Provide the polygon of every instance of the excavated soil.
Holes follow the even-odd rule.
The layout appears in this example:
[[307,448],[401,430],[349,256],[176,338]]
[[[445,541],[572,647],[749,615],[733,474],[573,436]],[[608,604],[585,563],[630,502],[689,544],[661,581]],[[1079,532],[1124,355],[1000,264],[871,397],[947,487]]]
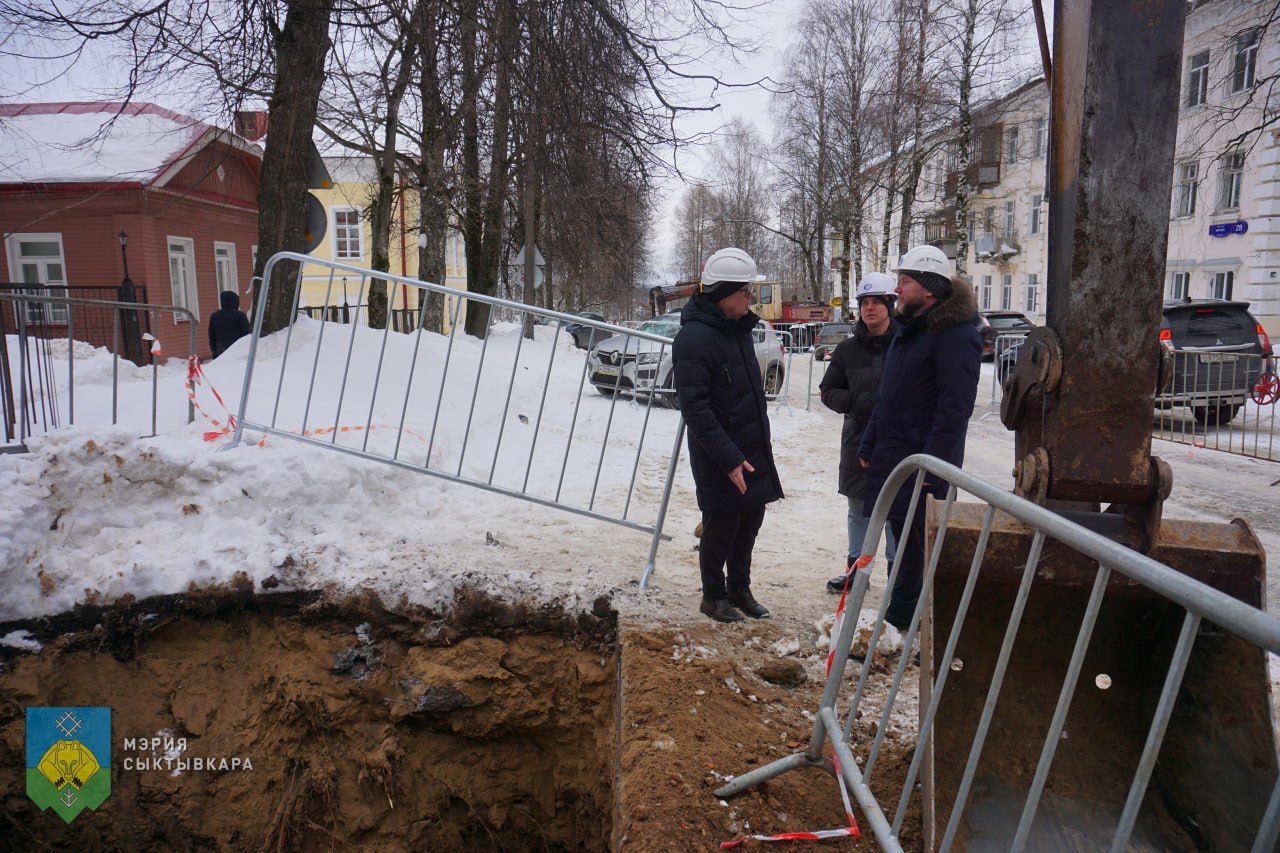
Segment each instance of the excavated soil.
[[[38,654],[4,648],[0,682],[0,849],[154,850],[709,851],[737,835],[844,826],[837,783],[821,770],[794,771],[725,803],[712,794],[727,778],[804,747],[822,686],[817,658],[785,664],[768,648],[787,627],[763,622],[737,629],[743,652],[722,658],[711,647],[725,639],[724,625],[620,628],[606,598],[588,615],[502,604],[463,589],[449,614],[387,612],[375,600],[330,602],[316,595],[257,596],[243,589],[156,599],[0,627],[0,635],[22,627],[46,644]],[[35,806],[24,793],[26,706],[111,706],[113,792],[97,811],[84,811],[71,824]],[[914,743],[891,732],[872,787],[897,792]],[[186,738],[185,754],[138,747],[142,738]],[[902,837],[906,850],[919,848],[918,797]],[[841,850],[877,850],[867,839],[841,842]],[[194,758],[212,759],[217,769],[194,771]],[[219,760],[241,759],[239,769],[224,769]]]

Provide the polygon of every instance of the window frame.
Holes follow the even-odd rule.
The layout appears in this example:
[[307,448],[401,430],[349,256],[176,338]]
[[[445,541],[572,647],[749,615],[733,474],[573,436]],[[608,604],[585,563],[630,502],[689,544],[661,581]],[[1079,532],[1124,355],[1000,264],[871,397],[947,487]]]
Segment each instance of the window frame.
[[1046,156],[1047,152],[1048,134],[1048,117],[1040,117],[1035,120],[1034,158],[1040,158]]
[[1002,274],[1001,279],[1001,310],[1008,311],[1012,310],[1012,302],[1013,278],[1012,274]]
[[1018,126],[1013,125],[1006,128],[1005,133],[1005,163],[1013,164],[1019,161],[1019,137],[1020,135]]
[[1039,313],[1038,308],[1039,286],[1039,278],[1038,273],[1026,273],[1026,279],[1024,301],[1025,307],[1025,311],[1030,314],[1035,314]]
[[[239,293],[235,243],[223,241],[213,241],[215,284],[220,303],[220,294],[225,291],[229,291]],[[229,279],[230,287],[224,286],[224,269],[225,277]],[[226,256],[220,256],[219,251],[226,251]]]
[[1231,301],[1233,297],[1234,277],[1234,270],[1220,270],[1209,273],[1209,298]]
[[1188,66],[1185,91],[1183,101],[1183,107],[1189,109],[1204,105],[1207,101],[1210,66],[1210,51],[1207,49],[1188,56]]
[[1038,235],[1042,233],[1043,229],[1043,210],[1044,198],[1043,194],[1036,194],[1031,197],[1030,208],[1029,231],[1029,235]]
[[1183,300],[1189,297],[1190,285],[1191,272],[1182,270],[1169,271],[1168,278],[1168,283],[1166,292],[1168,300]]
[[1258,50],[1260,46],[1260,27],[1254,27],[1237,34],[1232,66],[1230,91],[1232,95],[1251,90],[1256,84],[1256,70]]
[[[195,242],[193,238],[174,235],[166,235],[166,255],[172,304],[187,310],[196,321],[200,320],[195,248]],[[188,275],[180,293],[178,284],[175,280],[173,263],[176,257],[180,257],[184,262],[183,266]],[[174,311],[174,323],[187,322],[188,318]],[[174,244],[182,244],[182,252],[175,253]]]
[[1175,185],[1174,218],[1183,219],[1195,216],[1199,181],[1198,161],[1183,161],[1177,164],[1178,179]]
[[1244,166],[1246,157],[1244,151],[1237,149],[1224,154],[1219,171],[1219,192],[1217,209],[1221,211],[1238,210],[1242,199]]
[[1017,238],[1016,217],[1016,200],[1006,200],[1004,203],[1004,227],[1001,236],[1008,238]]
[[992,287],[992,275],[983,275],[981,282],[981,310],[990,310]]
[[[5,248],[9,266],[10,279],[13,284],[24,287],[30,283],[31,296],[53,296],[47,287],[50,283],[46,266],[52,261],[51,256],[24,256],[21,251],[21,243],[56,243],[58,250],[57,263],[61,270],[61,280],[55,282],[55,286],[67,287],[66,250],[61,232],[17,232],[6,235]],[[48,305],[48,317],[43,304],[27,302],[25,310],[25,322],[34,325],[65,325],[68,321],[68,307]],[[37,264],[44,277],[39,281],[40,286],[25,281],[22,269],[24,262]],[[15,303],[13,316],[17,317],[17,307]]]
[[[365,256],[363,236],[363,216],[360,208],[353,206],[335,206],[330,209],[333,231],[332,253],[334,260],[345,261],[363,261]],[[355,218],[354,223],[340,223],[339,215],[353,214]],[[354,254],[351,245],[353,240],[355,245]]]

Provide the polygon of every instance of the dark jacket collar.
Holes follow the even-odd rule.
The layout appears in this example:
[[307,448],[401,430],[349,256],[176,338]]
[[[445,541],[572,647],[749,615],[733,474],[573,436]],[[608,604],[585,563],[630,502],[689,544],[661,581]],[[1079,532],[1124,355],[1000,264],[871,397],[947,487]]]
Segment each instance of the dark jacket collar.
[[726,317],[718,304],[701,292],[695,292],[681,311],[681,324],[686,325],[692,322],[699,322],[707,325],[726,335],[739,335],[752,332],[759,320],[759,316],[750,311],[737,320],[731,320]]

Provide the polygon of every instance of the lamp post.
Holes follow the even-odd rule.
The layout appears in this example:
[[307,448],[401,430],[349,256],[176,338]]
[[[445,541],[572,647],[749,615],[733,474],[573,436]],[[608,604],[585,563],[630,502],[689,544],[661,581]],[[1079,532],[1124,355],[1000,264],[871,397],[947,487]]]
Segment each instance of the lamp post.
[[[124,328],[124,342],[125,356],[136,363],[140,363],[141,349],[141,332],[136,311],[129,309],[121,309]],[[117,236],[120,245],[124,275],[119,291],[119,302],[137,303],[135,287],[129,275],[127,263],[127,248],[128,234],[122,229]]]

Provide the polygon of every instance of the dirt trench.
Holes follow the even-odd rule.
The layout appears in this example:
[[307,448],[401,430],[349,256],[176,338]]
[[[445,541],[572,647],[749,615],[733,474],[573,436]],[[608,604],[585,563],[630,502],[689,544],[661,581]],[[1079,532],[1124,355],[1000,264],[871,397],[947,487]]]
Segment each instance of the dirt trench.
[[[703,654],[726,635],[712,626],[621,630],[606,598],[589,614],[567,614],[552,606],[511,605],[462,589],[448,614],[386,611],[376,600],[328,601],[318,594],[256,595],[240,588],[84,609],[54,618],[0,626],[0,636],[21,627],[45,644],[37,655],[0,646],[0,850],[103,850],[640,851],[711,850],[735,835],[842,826],[845,822],[835,781],[820,771],[795,772],[726,803],[711,794],[729,776],[794,751],[808,738],[821,680],[801,672],[777,684],[759,676],[774,657],[763,649],[780,627],[760,624],[734,638],[758,653],[729,659]],[[111,796],[67,823],[51,808],[43,812],[25,793],[25,708],[34,706],[111,707]],[[904,742],[885,766],[906,766],[912,745]],[[916,807],[903,842],[918,838]],[[882,785],[901,784],[901,773],[885,772]],[[865,838],[842,849],[877,849]]]

